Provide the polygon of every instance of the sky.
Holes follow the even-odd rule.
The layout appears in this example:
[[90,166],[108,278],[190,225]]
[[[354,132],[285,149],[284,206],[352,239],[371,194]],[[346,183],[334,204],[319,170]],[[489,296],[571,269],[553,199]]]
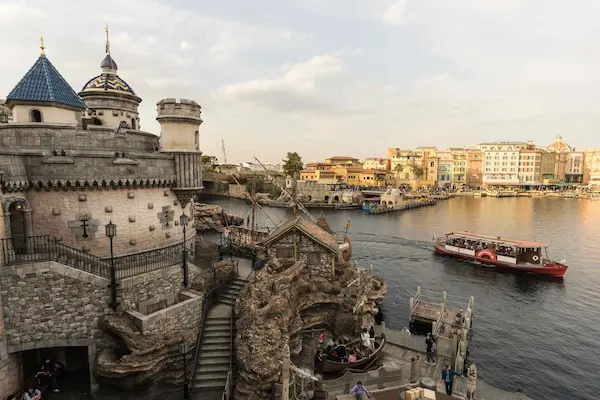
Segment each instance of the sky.
[[193,99],[202,105],[204,122],[200,129],[202,151],[223,161],[222,144],[224,140],[228,162],[252,161],[254,156],[265,162],[280,162],[287,152],[298,152],[307,163],[340,154],[361,158],[386,156],[387,147],[413,148],[419,146],[460,147],[486,141],[521,140],[547,146],[559,134],[575,148],[600,146],[596,130],[600,120],[600,0],[451,0],[176,0],[158,2],[151,0],[102,0],[0,0],[0,98],[5,97],[39,56],[39,38],[44,35],[46,55],[77,92],[99,72],[105,44],[105,22],[110,28],[111,54],[119,66],[119,76],[131,85],[141,98],[140,113],[142,130],[158,134],[161,126],[155,121],[157,101],[169,97]]

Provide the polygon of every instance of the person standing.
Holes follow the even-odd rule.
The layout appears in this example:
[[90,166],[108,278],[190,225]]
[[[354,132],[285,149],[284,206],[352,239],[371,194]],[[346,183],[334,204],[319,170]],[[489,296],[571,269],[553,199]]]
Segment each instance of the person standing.
[[456,373],[449,365],[446,365],[445,369],[442,370],[442,381],[444,382],[447,395],[452,396],[453,384]]
[[369,352],[373,350],[371,338],[366,328],[363,328],[363,331],[361,335],[361,338],[367,354],[366,354],[368,357]]
[[324,361],[323,358],[323,354],[321,349],[318,349],[315,355],[314,363],[315,365],[315,373],[317,374],[321,374],[322,369]]
[[436,365],[436,354],[435,356],[436,346],[435,339],[431,333],[428,333],[426,341],[426,346],[427,358],[426,363],[434,365]]

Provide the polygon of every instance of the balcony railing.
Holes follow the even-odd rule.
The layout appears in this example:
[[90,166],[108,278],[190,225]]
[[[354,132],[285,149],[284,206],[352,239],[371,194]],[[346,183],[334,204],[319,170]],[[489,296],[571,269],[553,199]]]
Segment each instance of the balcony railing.
[[86,272],[106,278],[110,278],[110,264],[98,257],[55,241],[51,240],[47,234],[42,236],[18,237],[2,239],[2,252],[5,265],[9,266],[26,264],[43,261],[55,261]]

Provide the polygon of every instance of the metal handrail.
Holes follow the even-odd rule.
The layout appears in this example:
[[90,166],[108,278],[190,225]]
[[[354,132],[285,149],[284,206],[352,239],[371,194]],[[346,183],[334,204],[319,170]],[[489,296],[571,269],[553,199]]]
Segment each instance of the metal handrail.
[[[194,355],[194,362],[192,370],[192,377],[191,382],[195,381],[198,359],[202,345],[202,340],[204,335],[207,317],[210,310],[218,298],[219,294],[225,287],[229,287],[230,285],[238,274],[237,265],[225,280],[216,284],[215,280],[212,281],[210,290],[205,294],[201,328],[197,334],[196,345]],[[191,385],[190,392],[194,391],[194,385]]]

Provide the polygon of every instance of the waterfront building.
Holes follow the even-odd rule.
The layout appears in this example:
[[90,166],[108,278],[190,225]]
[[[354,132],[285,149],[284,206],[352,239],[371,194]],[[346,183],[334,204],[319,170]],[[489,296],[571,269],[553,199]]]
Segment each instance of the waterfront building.
[[467,149],[467,160],[466,185],[472,188],[481,187],[483,183],[482,181],[483,163],[483,151],[476,149]]
[[466,184],[467,164],[468,157],[466,149],[458,148],[451,148],[450,151],[452,157],[451,180],[452,187],[456,188],[460,188]]
[[357,168],[363,168],[363,166],[359,159],[353,157],[343,156],[335,156],[325,159],[326,163],[333,167]]
[[345,174],[340,175],[334,170],[325,170],[303,169],[300,174],[300,181],[311,181],[324,184],[333,184],[340,183],[345,181]]
[[[91,390],[95,388],[94,371],[110,371],[112,378],[127,374],[128,368],[117,355],[119,344],[99,323],[108,314],[126,318],[140,337],[151,334],[158,341],[169,329],[181,329],[185,322],[192,332],[199,327],[198,316],[202,314],[202,297],[186,293],[182,259],[188,248],[192,255],[195,232],[191,225],[191,199],[203,186],[201,152],[199,148],[199,127],[202,122],[200,104],[190,100],[169,98],[157,102],[157,118],[161,128],[160,136],[142,131],[137,107],[142,100],[119,74],[107,39],[105,56],[101,63],[101,73],[88,81],[78,95],[46,56],[43,44],[40,56],[8,95],[0,112],[13,118],[2,118],[0,125],[1,204],[0,237],[3,248],[2,257],[0,324],[0,398],[6,398],[38,370],[36,363],[44,354],[54,354],[64,365],[89,360]],[[136,360],[135,374],[156,374],[156,359],[149,353]],[[199,269],[189,264],[189,280],[198,275]],[[160,308],[164,308],[160,320],[147,317]],[[162,352],[176,353],[166,341]],[[188,300],[183,308],[178,306],[183,296]]]
[[546,185],[556,184],[561,182],[558,176],[559,154],[554,152],[546,151],[541,151],[541,159],[540,174],[543,184]]
[[388,170],[388,159],[380,158],[366,158],[363,163],[363,168],[367,170]]
[[519,150],[519,155],[518,178],[520,184],[527,186],[538,186],[542,184],[541,177],[542,151],[535,148],[525,148]]
[[513,186],[519,184],[519,169],[520,151],[526,149],[533,149],[535,146],[530,142],[489,142],[479,144],[478,148],[483,151],[483,177],[482,181],[484,186]]
[[389,179],[389,174],[387,170],[370,169],[363,169],[360,175],[361,186],[386,187],[388,183]]
[[452,182],[453,158],[452,154],[450,150],[438,150],[436,153],[438,158],[437,185],[440,188],[448,189],[452,187]]
[[584,154],[584,159],[583,176],[582,180],[583,184],[600,185],[600,148],[587,148],[582,151]]

